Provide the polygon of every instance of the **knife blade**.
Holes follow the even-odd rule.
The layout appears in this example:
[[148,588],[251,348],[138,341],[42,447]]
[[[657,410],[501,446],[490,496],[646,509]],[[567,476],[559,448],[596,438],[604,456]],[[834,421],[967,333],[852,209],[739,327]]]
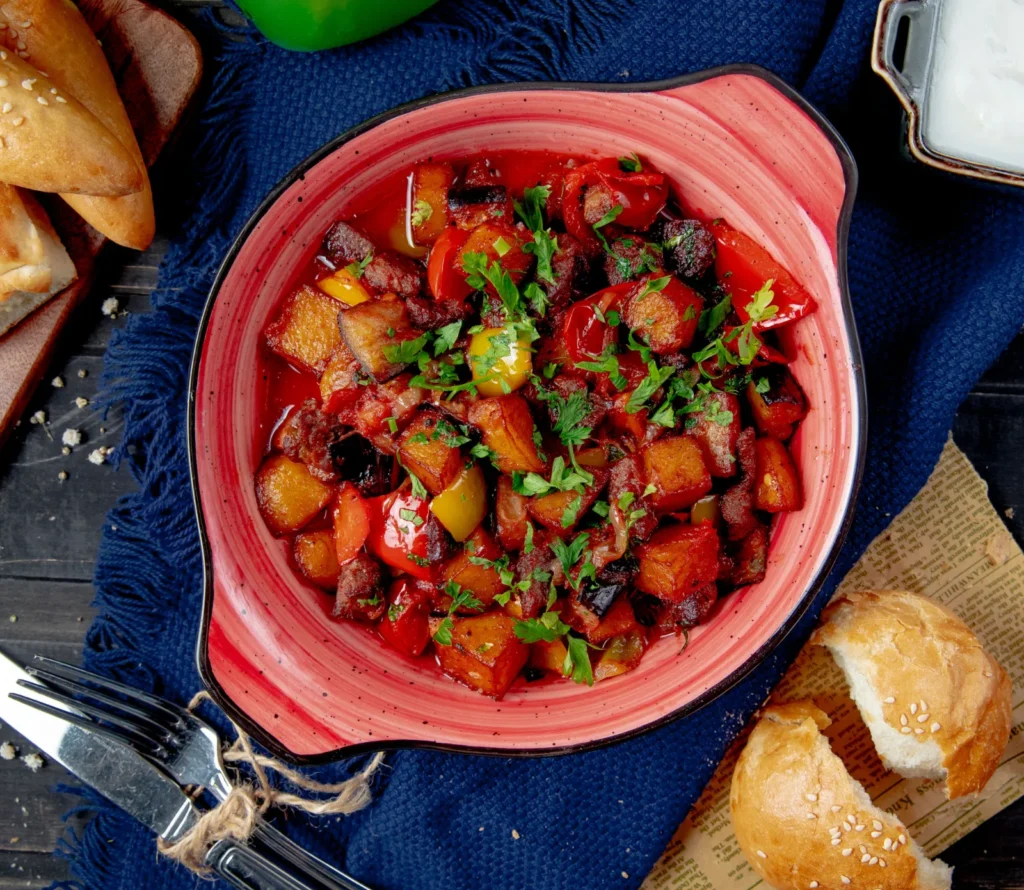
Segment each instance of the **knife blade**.
[[[199,814],[192,801],[175,781],[129,746],[93,733],[14,699],[11,695],[21,695],[24,691],[18,684],[19,680],[36,681],[18,665],[0,652],[0,720],[19,732],[38,748],[165,840],[172,842],[179,840],[198,820]],[[312,886],[257,851],[226,838],[214,845],[207,854],[206,864],[238,890],[313,890]],[[46,702],[50,706],[69,713],[73,712],[57,703]]]
[[[21,694],[25,692],[17,684],[19,679],[34,682],[33,678],[7,657],[0,653],[0,720],[14,728],[37,747],[164,839],[174,841],[181,837],[198,819],[193,804],[176,783],[150,763],[125,746],[92,733],[10,698],[10,693]],[[56,704],[60,710],[68,710]]]

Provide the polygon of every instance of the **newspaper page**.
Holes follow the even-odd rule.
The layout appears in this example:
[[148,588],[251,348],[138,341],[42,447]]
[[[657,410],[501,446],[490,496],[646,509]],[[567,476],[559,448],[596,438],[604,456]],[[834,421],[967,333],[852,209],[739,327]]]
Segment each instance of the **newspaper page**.
[[[989,502],[986,485],[951,439],[926,486],[882,535],[873,542],[839,587],[836,595],[860,589],[904,589],[924,594],[948,606],[974,630],[990,653],[1005,667],[1013,682],[1013,723],[1009,745],[999,768],[979,798],[948,802],[937,782],[923,779],[904,779],[884,769],[872,745],[869,734],[847,692],[843,676],[822,647],[805,647],[772,695],[774,703],[812,697],[834,723],[825,731],[836,753],[867,790],[875,805],[899,817],[931,858],[1024,795],[1024,555]],[[736,742],[643,885],[644,890],[747,890],[764,884],[746,862],[732,832],[727,801],[733,768],[746,736]]]

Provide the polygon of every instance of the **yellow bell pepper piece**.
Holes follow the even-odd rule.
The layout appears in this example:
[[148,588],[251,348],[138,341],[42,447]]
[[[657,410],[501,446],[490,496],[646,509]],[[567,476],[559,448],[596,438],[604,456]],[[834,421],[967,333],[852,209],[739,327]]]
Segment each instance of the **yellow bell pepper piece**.
[[445,490],[431,501],[430,506],[431,511],[457,542],[465,541],[476,529],[484,519],[487,511],[487,501],[486,484],[483,472],[475,462],[470,468],[463,468],[460,474]]
[[358,278],[345,268],[341,268],[329,276],[319,280],[317,284],[320,289],[330,296],[350,306],[354,306],[372,299],[369,293],[363,286]]
[[[529,338],[521,337],[517,339],[514,331],[510,328],[488,328],[472,336],[467,352],[474,380],[481,380],[477,387],[480,394],[486,397],[498,396],[516,390],[527,382],[532,371],[532,355]],[[492,350],[492,345],[497,356],[493,362],[478,361]]]

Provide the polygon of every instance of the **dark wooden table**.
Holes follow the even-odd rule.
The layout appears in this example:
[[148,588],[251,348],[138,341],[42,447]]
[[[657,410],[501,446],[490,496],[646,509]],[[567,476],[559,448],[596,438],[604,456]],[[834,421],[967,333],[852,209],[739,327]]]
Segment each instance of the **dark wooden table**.
[[[116,410],[103,419],[89,407],[76,408],[75,398],[94,398],[104,351],[114,331],[126,324],[126,318],[107,319],[99,310],[104,299],[113,295],[129,313],[146,312],[167,241],[159,236],[151,248],[143,254],[113,248],[103,256],[97,284],[67,329],[58,352],[21,424],[0,453],[0,651],[23,660],[39,653],[71,661],[80,660],[83,635],[92,617],[92,571],[106,513],[120,495],[134,489],[128,470],[90,464],[86,456],[95,448],[118,443],[122,422]],[[955,439],[990,485],[991,499],[1019,541],[1024,542],[1024,344],[1023,334],[983,379],[961,408],[954,430]],[[61,819],[75,799],[54,793],[53,786],[70,778],[53,764],[34,774],[19,760],[0,762],[0,888],[41,888],[68,875],[65,863],[51,855],[65,826]],[[952,848],[942,858],[957,867],[955,887],[1024,890],[1024,803],[1018,802]],[[85,442],[68,457],[61,454],[60,436],[67,427],[82,430]],[[168,4],[186,17],[194,7],[222,4],[205,0],[173,0]],[[0,742],[11,741],[25,753],[34,750],[9,729],[1,727]],[[47,412],[47,428],[28,423],[28,417],[39,408]],[[51,387],[51,378],[62,377],[64,388]],[[57,478],[62,469],[69,474],[66,482]],[[173,155],[166,166],[173,171]]]

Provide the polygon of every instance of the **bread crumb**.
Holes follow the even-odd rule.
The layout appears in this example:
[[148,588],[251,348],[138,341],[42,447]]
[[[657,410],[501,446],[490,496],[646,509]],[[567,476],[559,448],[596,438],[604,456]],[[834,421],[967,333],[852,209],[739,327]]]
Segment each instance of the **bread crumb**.
[[520,839],[520,835],[518,831],[516,829],[512,829],[511,833],[512,837],[512,838],[517,840]]
[[114,449],[108,446],[100,446],[89,453],[88,460],[93,464],[98,466],[106,463],[108,455],[112,453]]
[[1015,511],[1013,507],[1009,507],[1004,511],[1004,515],[1009,519],[1013,519],[1015,516]]
[[66,470],[61,470],[58,474],[58,480],[62,482],[67,480],[70,476]]
[[33,772],[38,772],[45,764],[45,762],[39,753],[32,753],[31,754],[25,755],[21,758],[25,765]]
[[17,616],[13,614],[9,616],[9,622],[13,624],[17,622]]
[[51,384],[54,388],[62,388],[66,385],[62,377],[58,375],[52,379]]
[[45,410],[38,410],[32,415],[30,419],[30,423],[35,425],[40,424],[45,424],[47,416]]
[[77,372],[77,376],[81,379],[85,379],[88,375],[88,371],[85,369],[81,369]]
[[629,878],[629,873],[625,871],[622,871],[621,874],[622,878],[627,879]]
[[1014,546],[1013,540],[1008,532],[1002,531],[987,540],[985,546],[985,554],[992,566],[1000,566],[1004,564],[1013,556]]
[[89,399],[80,396],[75,399],[75,405],[80,409],[87,407],[89,404]]
[[0,744],[0,759],[11,761],[15,759],[17,755],[17,751],[14,745],[10,741]]
[[62,449],[62,454],[66,456],[71,454],[72,449],[68,446],[64,446]]
[[65,446],[72,447],[81,444],[82,440],[82,435],[80,430],[68,428],[62,433],[62,442]]
[[109,297],[101,304],[101,310],[104,315],[112,318],[117,314],[119,307],[119,301],[114,297]]

